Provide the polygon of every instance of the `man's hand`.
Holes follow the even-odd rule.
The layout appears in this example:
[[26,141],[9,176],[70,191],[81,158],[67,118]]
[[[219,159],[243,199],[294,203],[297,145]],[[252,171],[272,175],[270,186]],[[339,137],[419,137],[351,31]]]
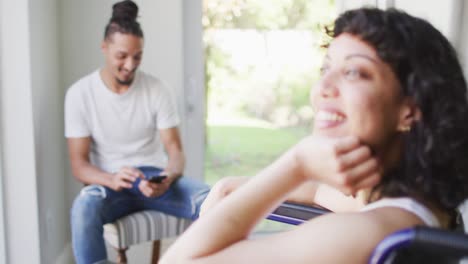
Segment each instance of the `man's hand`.
[[[172,182],[169,177],[165,179],[160,183],[152,183],[145,179],[140,182],[138,187],[143,194],[147,197],[153,198],[154,197],[158,197],[162,195],[167,191],[170,186]],[[162,174],[160,175],[164,175],[166,174]]]
[[355,195],[358,190],[372,187],[380,181],[381,177],[381,166],[369,147],[359,142],[356,137],[330,138],[326,138],[314,136],[309,136],[301,141],[295,148],[297,160],[304,177],[319,181],[334,187],[342,192],[346,195]]
[[132,183],[138,178],[145,179],[143,173],[139,170],[135,168],[131,167],[122,167],[119,171],[113,174],[111,185],[110,188],[116,191],[120,191],[125,188],[128,189],[132,187]]

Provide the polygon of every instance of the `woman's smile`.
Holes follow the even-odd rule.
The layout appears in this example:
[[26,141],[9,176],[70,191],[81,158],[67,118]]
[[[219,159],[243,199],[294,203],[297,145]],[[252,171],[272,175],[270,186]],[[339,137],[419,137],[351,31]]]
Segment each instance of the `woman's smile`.
[[343,113],[336,109],[330,108],[322,108],[317,111],[315,117],[315,124],[314,128],[317,129],[329,129],[334,128],[341,125],[345,122],[346,122],[346,117]]

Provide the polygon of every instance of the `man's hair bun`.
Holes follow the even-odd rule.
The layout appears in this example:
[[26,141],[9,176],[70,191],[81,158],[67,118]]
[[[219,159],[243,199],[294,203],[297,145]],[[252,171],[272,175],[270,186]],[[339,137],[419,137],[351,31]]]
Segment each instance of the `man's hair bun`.
[[143,37],[143,33],[139,23],[136,21],[138,13],[138,7],[135,2],[129,0],[125,0],[114,4],[112,8],[113,9],[111,18],[106,26],[104,34],[104,39],[108,40],[114,33],[131,34],[139,37]]
[[126,1],[119,2],[113,5],[113,11],[111,20],[113,21],[124,20],[135,21],[137,17],[138,13],[138,7],[133,1],[129,0],[124,0]]

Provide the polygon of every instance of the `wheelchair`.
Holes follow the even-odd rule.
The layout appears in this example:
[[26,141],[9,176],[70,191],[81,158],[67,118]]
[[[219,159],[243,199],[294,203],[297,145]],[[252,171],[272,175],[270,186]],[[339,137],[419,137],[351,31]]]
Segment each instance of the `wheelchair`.
[[[468,234],[464,233],[462,217],[460,215],[457,220],[457,227],[453,230],[444,230],[439,228],[425,227],[420,226],[397,231],[387,236],[377,245],[368,261],[369,264],[405,264],[409,263],[414,264],[418,263],[429,264],[445,264],[460,263],[461,260],[468,260]],[[266,219],[294,225],[298,225],[312,218],[332,212],[325,209],[296,204],[285,202],[272,212]]]

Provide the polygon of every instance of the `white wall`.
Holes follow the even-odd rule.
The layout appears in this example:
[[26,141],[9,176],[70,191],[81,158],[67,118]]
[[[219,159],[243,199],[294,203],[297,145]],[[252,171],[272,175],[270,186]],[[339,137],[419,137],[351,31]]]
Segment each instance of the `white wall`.
[[[454,25],[459,29],[459,34],[457,38],[457,43],[455,43],[455,45],[457,49],[459,57],[462,63],[462,65],[464,69],[465,76],[468,76],[468,48],[467,50],[468,44],[468,3],[466,3],[462,0],[461,1],[462,5],[460,9],[462,13],[458,25]],[[468,208],[468,202],[466,207],[464,208]]]
[[28,1],[2,1],[2,76],[6,77],[2,81],[2,149],[3,165],[2,178],[4,185],[7,249],[7,263],[54,263],[62,252],[69,239],[68,217],[68,209],[64,200],[65,192],[65,147],[63,139],[63,89],[59,86],[60,76],[58,64],[57,11],[57,0]]
[[[2,144],[0,141],[0,264],[7,264],[6,255],[6,246],[5,227],[4,212],[3,189],[4,191],[3,184],[3,180],[4,176],[2,174],[3,170],[2,169],[2,161],[3,161],[1,148]],[[2,42],[3,37],[2,32],[2,20],[0,19],[0,58],[2,57],[2,46],[3,40]],[[0,92],[2,89],[2,83],[3,85],[2,76],[2,63],[0,59]],[[2,7],[2,1],[0,1],[0,18],[3,13],[1,13]],[[0,103],[1,101],[1,91],[0,93]],[[1,133],[0,131],[0,139],[1,141]],[[0,124],[2,123],[0,118]],[[0,107],[1,110],[1,104]]]
[[466,49],[468,42],[468,4],[463,0],[458,0],[436,1],[428,3],[427,1],[421,0],[413,0],[409,1],[401,0],[394,0],[395,7],[402,9],[411,14],[425,19],[431,23],[445,35],[456,49],[466,77],[468,76],[468,50]]
[[1,77],[1,120],[2,166],[4,209],[5,218],[6,254],[6,263],[40,263],[39,235],[39,221],[38,216],[36,160],[35,154],[32,97],[32,91],[30,55],[30,34],[29,0],[23,0],[11,1],[7,0],[1,0],[0,20],[1,34]]
[[29,8],[30,20],[31,85],[33,109],[37,184],[37,194],[39,206],[39,218],[41,257],[41,263],[52,263],[56,262],[70,239],[68,219],[68,205],[63,198],[66,194],[65,185],[66,180],[65,169],[66,159],[65,142],[63,136],[63,102],[64,90],[61,86],[61,75],[59,63],[58,21],[57,17],[58,13],[57,0],[31,0]]
[[426,19],[437,28],[453,43],[458,43],[461,23],[461,18],[463,10],[463,0],[455,0],[433,1],[428,4],[428,1],[422,0],[394,0],[394,6],[416,16]]

